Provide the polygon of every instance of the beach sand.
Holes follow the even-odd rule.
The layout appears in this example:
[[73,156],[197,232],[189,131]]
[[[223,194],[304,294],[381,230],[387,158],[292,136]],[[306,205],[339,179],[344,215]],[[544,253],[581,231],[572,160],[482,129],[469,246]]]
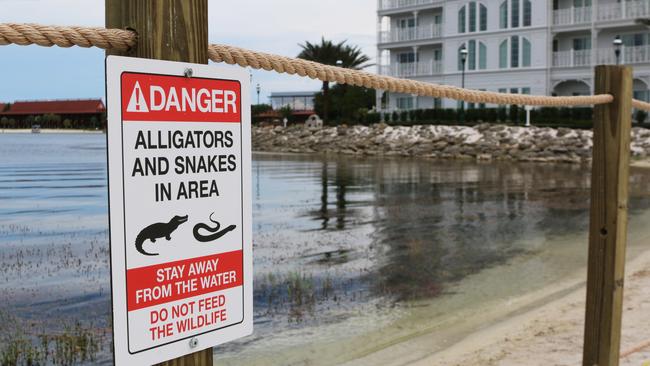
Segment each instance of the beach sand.
[[[419,366],[442,365],[456,366],[479,365],[519,366],[524,365],[580,365],[582,360],[583,333],[585,310],[585,289],[583,281],[580,287],[564,296],[537,307],[506,318],[476,331],[441,351],[426,355],[426,347],[439,339],[428,334],[391,346],[374,353],[348,363],[345,365],[406,365]],[[624,306],[621,354],[630,354],[621,358],[621,365],[638,366],[650,365],[650,250],[627,262],[624,298]]]
[[[581,365],[582,354],[585,301],[585,289],[583,288],[534,310],[488,327],[475,333],[443,351],[411,364],[413,365]],[[650,341],[650,252],[646,252],[628,263],[626,271],[626,285],[624,293],[624,306],[621,353],[624,354]],[[642,365],[646,362],[650,362],[650,344],[620,360],[622,365]]]

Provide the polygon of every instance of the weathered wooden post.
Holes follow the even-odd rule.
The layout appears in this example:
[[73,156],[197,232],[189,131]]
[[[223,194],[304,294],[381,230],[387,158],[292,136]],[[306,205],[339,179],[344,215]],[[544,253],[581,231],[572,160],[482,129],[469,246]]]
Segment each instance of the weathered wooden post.
[[585,326],[583,357],[583,366],[614,366],[619,364],[625,256],[627,237],[627,215],[631,122],[632,78],[632,70],[629,66],[596,66],[595,73],[595,94],[611,94],[614,98],[613,103],[597,105],[594,109],[593,150],[588,266]]
[[[207,0],[106,0],[105,4],[106,16],[106,28],[116,28],[134,30],[138,36],[137,45],[131,50],[124,52],[106,52],[126,56],[208,64],[208,25],[207,16],[208,4]],[[159,364],[167,366],[205,366],[213,364],[212,347],[183,357]]]

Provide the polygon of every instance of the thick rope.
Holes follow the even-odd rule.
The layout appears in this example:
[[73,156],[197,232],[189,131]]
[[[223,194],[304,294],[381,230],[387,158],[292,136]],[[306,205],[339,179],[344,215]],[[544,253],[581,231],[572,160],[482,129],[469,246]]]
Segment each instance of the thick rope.
[[124,51],[136,44],[136,37],[134,32],[117,29],[108,29],[96,27],[47,26],[35,24],[22,24],[0,23],[0,45],[16,44],[21,45],[37,44],[37,45],[49,47],[54,45],[62,47],[70,47],[76,45],[82,47],[94,47]]
[[634,100],[633,98],[632,103],[633,108],[642,109],[640,110],[650,111],[650,103],[635,99]]
[[413,94],[438,98],[446,98],[478,103],[531,105],[540,106],[569,106],[603,104],[613,102],[613,97],[608,94],[589,96],[555,97],[500,93],[465,89],[453,86],[428,83],[412,80],[372,74],[367,72],[331,66],[309,61],[253,51],[231,46],[212,44],[208,50],[209,58],[215,62],[223,62],[256,69],[274,70],[279,73],[296,74],[320,80],[354,85],[400,93]]
[[[588,96],[555,97],[500,93],[465,89],[453,86],[428,83],[412,80],[372,74],[362,71],[337,67],[304,60],[253,51],[231,46],[212,44],[208,48],[209,58],[215,62],[224,62],[257,69],[273,70],[279,73],[296,74],[316,79],[402,93],[412,94],[437,98],[447,98],[477,103],[530,105],[539,106],[571,106],[604,104],[613,102],[613,97],[608,94]],[[124,51],[135,45],[137,40],[136,34],[132,31],[94,27],[46,26],[35,24],[24,24],[0,23],[0,45],[13,44],[70,47],[74,45],[82,47],[96,47]],[[633,107],[650,111],[650,104],[637,100],[633,100]]]

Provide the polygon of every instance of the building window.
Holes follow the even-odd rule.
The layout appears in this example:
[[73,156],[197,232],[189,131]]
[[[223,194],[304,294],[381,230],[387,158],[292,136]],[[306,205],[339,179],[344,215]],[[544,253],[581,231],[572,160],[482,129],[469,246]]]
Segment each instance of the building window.
[[415,53],[413,52],[403,52],[405,53],[401,53],[398,55],[399,63],[401,64],[408,63],[412,63],[416,62],[417,57]]
[[[461,50],[467,45],[467,57],[466,61],[468,70],[486,69],[487,49],[484,43],[473,40],[469,40],[467,44],[463,44],[459,47],[458,52],[458,70],[461,71],[463,70],[462,56]],[[478,68],[477,65],[477,42],[478,44]]]
[[523,7],[523,26],[531,26],[532,20],[532,4],[530,0],[524,0]]
[[[502,41],[499,46],[499,68],[508,68],[529,67],[531,66],[532,44],[526,37],[512,36],[510,39],[510,50],[508,47],[508,38]],[[510,52],[508,55],[508,49]]]
[[479,69],[486,69],[487,49],[486,45],[484,43],[480,42],[479,43]]
[[468,69],[471,70],[475,70],[476,68],[476,42],[475,40],[471,40],[467,43],[469,44],[468,51]]
[[461,33],[465,33],[466,19],[466,7],[464,6],[459,10],[458,15],[458,32]]
[[515,28],[520,26],[519,25],[519,11],[520,13],[519,4],[519,0],[511,0],[511,27]]
[[458,33],[472,32],[476,32],[477,28],[481,31],[486,31],[488,18],[487,8],[485,5],[472,1],[461,7],[458,13]]
[[500,8],[500,29],[504,29],[508,28],[508,4],[507,0],[501,3]]
[[480,15],[479,13],[480,18],[480,22],[479,27],[480,31],[486,31],[487,29],[487,8],[484,4],[480,4]]
[[[515,28],[520,27],[520,20],[523,18],[522,26],[532,26],[532,0],[503,0],[500,5],[499,10],[499,25],[500,29],[506,29],[510,27]],[[508,9],[509,11],[508,5],[510,5],[510,23],[508,26]],[[522,7],[521,1],[523,1],[523,5]]]
[[408,110],[413,109],[413,98],[411,97],[398,97],[396,103],[397,101],[397,108],[403,110]]
[[528,87],[525,87],[521,88],[521,94],[528,95],[532,94],[531,93],[531,89]]
[[412,18],[405,18],[399,19],[398,24],[399,28],[402,29],[414,28],[416,26],[414,17],[410,17]]
[[507,63],[508,57],[508,43],[507,39],[502,41],[499,47],[499,67],[502,68],[507,68],[508,66],[508,61]]
[[512,36],[511,39],[511,62],[510,67],[515,68],[519,67],[519,37],[517,36]]
[[465,49],[465,44],[463,44],[459,47],[458,52],[458,70],[461,71],[463,70],[463,65],[464,67],[462,60],[462,55],[461,51],[464,47]]
[[531,44],[529,40],[525,38],[522,37],[522,66],[525,67],[530,67],[531,65]]
[[469,6],[469,32],[476,32],[476,2],[470,2],[468,6]]

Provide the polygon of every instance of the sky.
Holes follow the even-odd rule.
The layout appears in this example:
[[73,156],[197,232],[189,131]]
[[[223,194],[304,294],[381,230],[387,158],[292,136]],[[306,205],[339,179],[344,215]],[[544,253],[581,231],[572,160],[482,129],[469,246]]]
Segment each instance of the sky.
[[[227,44],[280,55],[295,57],[300,51],[299,43],[319,41],[322,36],[333,41],[347,40],[349,44],[359,46],[374,62],[376,55],[376,0],[209,0],[209,42]],[[96,48],[69,48],[9,45],[0,47],[0,103],[18,100],[100,98],[104,99],[104,51]],[[50,25],[104,26],[104,0],[0,0],[0,23],[36,23]],[[260,103],[268,103],[268,93],[282,91],[300,91],[319,90],[321,83],[307,78],[279,74],[262,70],[252,70],[252,103],[257,101],[255,85],[261,84]]]

